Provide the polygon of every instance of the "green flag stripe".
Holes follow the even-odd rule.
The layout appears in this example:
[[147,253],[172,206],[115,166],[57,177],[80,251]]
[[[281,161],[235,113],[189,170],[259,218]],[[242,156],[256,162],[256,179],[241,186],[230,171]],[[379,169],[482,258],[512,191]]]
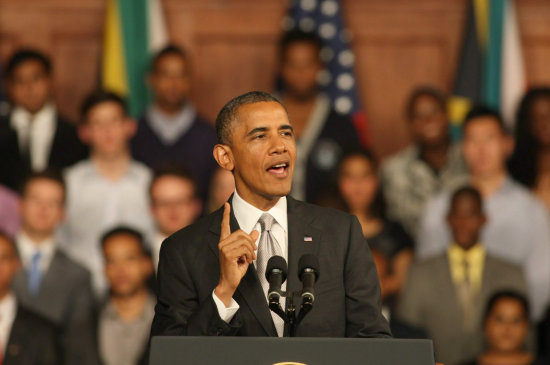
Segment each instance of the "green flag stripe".
[[484,68],[483,97],[483,101],[489,106],[493,108],[499,109],[500,105],[501,63],[502,37],[504,13],[506,0],[491,0],[489,14],[489,29],[488,46],[486,52]]
[[139,116],[146,107],[148,100],[147,90],[145,80],[145,76],[149,59],[148,54],[147,1],[148,0],[119,0],[124,43],[124,47],[126,63],[127,77],[129,85],[129,95],[128,102],[130,114],[135,117]]

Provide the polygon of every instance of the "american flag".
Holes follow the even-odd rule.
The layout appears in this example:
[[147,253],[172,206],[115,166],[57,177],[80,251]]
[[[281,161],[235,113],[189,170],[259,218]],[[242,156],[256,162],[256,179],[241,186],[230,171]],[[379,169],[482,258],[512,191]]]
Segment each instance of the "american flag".
[[351,47],[351,32],[345,27],[341,11],[341,2],[337,0],[293,0],[287,15],[283,18],[282,27],[284,31],[290,31],[294,29],[299,29],[305,32],[316,32],[323,42],[323,47],[320,55],[325,67],[318,79],[323,91],[330,99],[334,108],[338,112],[352,117],[364,145],[368,143],[366,124],[366,119],[361,109],[354,70],[355,57]]

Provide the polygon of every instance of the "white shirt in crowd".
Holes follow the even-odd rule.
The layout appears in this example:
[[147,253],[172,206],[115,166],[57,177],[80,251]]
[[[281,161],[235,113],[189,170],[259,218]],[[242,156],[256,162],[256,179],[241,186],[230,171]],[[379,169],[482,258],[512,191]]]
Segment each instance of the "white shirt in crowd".
[[10,122],[12,127],[17,131],[18,141],[21,150],[29,149],[31,166],[33,171],[43,171],[47,166],[56,127],[56,109],[52,103],[47,103],[43,108],[33,115],[23,108],[18,106],[13,109]]
[[[235,190],[232,201],[232,208],[233,212],[241,230],[249,234],[254,230],[258,230],[260,234],[256,242],[257,246],[261,235],[261,227],[258,221],[262,214],[268,213],[274,217],[275,221],[273,224],[271,231],[277,241],[280,245],[283,253],[283,257],[288,261],[288,231],[287,208],[287,202],[286,197],[281,197],[277,203],[272,208],[265,212],[255,207],[244,200],[239,195]],[[238,304],[233,298],[228,308],[213,292],[213,298],[216,304],[220,316],[225,322],[229,323],[239,308]],[[286,283],[283,283],[282,290],[286,290]],[[254,260],[254,265],[257,263]]]
[[2,356],[5,354],[9,340],[12,327],[16,316],[17,310],[17,302],[15,296],[10,291],[4,298],[0,300],[0,348]]

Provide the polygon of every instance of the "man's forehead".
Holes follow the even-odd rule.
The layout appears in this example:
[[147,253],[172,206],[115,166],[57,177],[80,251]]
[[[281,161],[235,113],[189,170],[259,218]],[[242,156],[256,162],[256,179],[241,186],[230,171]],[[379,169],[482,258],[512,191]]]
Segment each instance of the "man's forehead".
[[281,124],[289,124],[288,116],[286,111],[282,105],[276,102],[270,102],[260,102],[243,105],[238,109],[237,120],[248,128],[253,128],[261,124],[265,124],[265,126],[272,123]]

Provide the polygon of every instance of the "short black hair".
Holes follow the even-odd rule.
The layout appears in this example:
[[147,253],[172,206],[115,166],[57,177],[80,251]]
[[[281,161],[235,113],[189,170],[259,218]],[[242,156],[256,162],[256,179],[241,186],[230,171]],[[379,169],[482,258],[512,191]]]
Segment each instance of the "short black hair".
[[81,123],[86,123],[87,115],[91,109],[100,104],[108,102],[113,102],[119,105],[122,109],[125,115],[128,115],[128,109],[127,104],[125,99],[116,93],[112,91],[100,89],[93,92],[85,98],[81,106]]
[[150,67],[151,72],[155,72],[157,64],[162,57],[169,55],[175,55],[181,57],[186,62],[188,58],[186,50],[180,47],[173,44],[169,44],[156,53],[153,57],[151,61],[151,69]]
[[293,29],[283,34],[279,42],[279,54],[281,59],[283,59],[288,48],[292,45],[296,43],[308,43],[316,47],[319,52],[320,52],[323,46],[323,41],[316,33],[312,32],[306,32],[299,29]]
[[18,257],[19,257],[19,252],[16,244],[15,243],[14,239],[11,238],[8,234],[1,230],[0,231],[0,239],[2,239],[6,241],[11,247],[15,256]]
[[160,166],[154,170],[153,177],[149,185],[149,195],[152,195],[152,190],[154,185],[159,179],[163,177],[170,176],[177,177],[188,181],[192,184],[193,190],[193,195],[196,196],[197,194],[197,185],[196,180],[193,174],[186,168],[182,166],[173,164],[165,164]]
[[215,126],[218,142],[219,143],[228,145],[231,143],[230,138],[230,131],[232,123],[237,119],[239,108],[245,105],[262,102],[275,102],[281,105],[286,113],[286,109],[282,103],[275,97],[267,92],[259,91],[251,91],[238,96],[232,99],[223,106],[216,119]]
[[520,303],[523,309],[525,316],[526,320],[529,320],[530,316],[530,307],[529,302],[525,295],[517,291],[513,290],[499,290],[491,295],[487,303],[484,314],[484,323],[488,320],[489,316],[499,300],[506,299],[510,299],[515,300]]
[[14,74],[16,69],[22,64],[29,61],[35,61],[40,63],[43,67],[45,73],[49,76],[52,72],[52,67],[51,60],[43,53],[35,49],[30,49],[26,48],[24,49],[20,49],[14,52],[10,58],[7,63],[6,70],[6,75],[8,78],[12,78]]
[[501,114],[497,110],[481,104],[473,106],[467,114],[462,124],[462,131],[465,131],[468,125],[474,120],[478,118],[487,117],[492,118],[498,125],[498,126],[504,135],[508,133],[504,124]]
[[25,196],[29,185],[33,182],[37,180],[48,180],[56,183],[60,185],[63,191],[63,201],[65,201],[66,195],[66,185],[62,173],[57,169],[49,168],[45,170],[40,172],[33,172],[27,175],[24,179],[20,187],[19,192],[22,198]]
[[447,103],[446,97],[442,91],[432,86],[424,85],[415,88],[411,93],[408,99],[406,106],[406,116],[410,121],[413,117],[415,105],[419,98],[426,96],[431,97],[438,105],[442,111],[446,111]]
[[480,212],[483,212],[483,199],[479,191],[475,188],[469,185],[467,185],[459,188],[454,191],[451,197],[451,203],[449,208],[449,212],[450,212],[458,199],[464,197],[468,197],[473,198],[476,202],[479,208]]
[[113,228],[105,232],[101,237],[100,241],[102,250],[104,249],[107,241],[112,238],[116,236],[123,235],[128,235],[136,239],[143,254],[148,256],[148,250],[146,246],[144,237],[142,233],[136,229],[129,226],[120,225]]

